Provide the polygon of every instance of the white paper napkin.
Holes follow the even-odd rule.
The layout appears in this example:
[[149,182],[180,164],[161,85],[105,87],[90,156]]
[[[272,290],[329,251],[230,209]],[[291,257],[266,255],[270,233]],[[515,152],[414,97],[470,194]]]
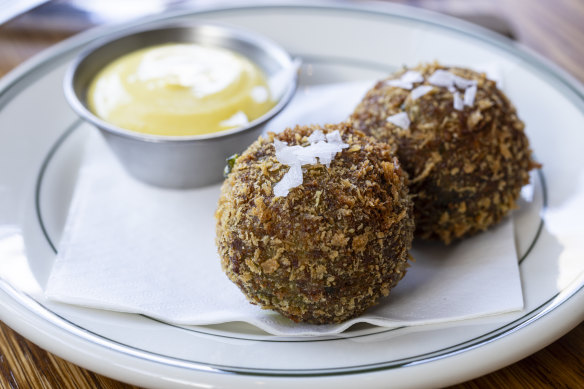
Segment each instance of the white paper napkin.
[[[470,239],[447,247],[437,243],[417,243],[411,253],[416,258],[406,276],[387,298],[360,317],[338,325],[319,325],[296,324],[278,314],[250,304],[236,286],[223,274],[214,242],[215,234],[214,214],[219,193],[219,185],[186,191],[158,189],[135,181],[127,175],[99,136],[92,136],[79,177],[69,216],[45,293],[49,299],[88,307],[142,314],[177,324],[204,325],[235,321],[247,322],[275,335],[319,335],[339,333],[355,323],[362,322],[389,327],[437,323],[497,314],[522,309],[523,303],[512,225],[509,218],[495,228]],[[271,130],[277,130],[296,123],[331,122],[344,120],[371,82],[310,87],[299,90],[291,105],[272,123]]]

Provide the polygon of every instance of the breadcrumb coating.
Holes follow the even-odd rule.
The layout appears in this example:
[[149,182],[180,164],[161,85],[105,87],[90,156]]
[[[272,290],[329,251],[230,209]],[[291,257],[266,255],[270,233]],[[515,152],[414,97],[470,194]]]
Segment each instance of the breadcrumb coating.
[[[533,160],[527,136],[524,131],[524,124],[518,117],[514,106],[497,86],[483,74],[467,69],[442,66],[434,62],[411,69],[424,75],[424,80],[414,84],[413,89],[422,85],[433,87],[430,91],[414,99],[410,90],[388,85],[387,81],[399,78],[407,69],[392,75],[388,79],[380,81],[368,92],[351,116],[354,127],[392,146],[410,178],[410,190],[414,198],[414,216],[416,223],[416,235],[428,239],[439,239],[447,243],[475,234],[499,222],[510,210],[514,209],[522,187],[529,182],[529,170],[541,166]],[[476,94],[469,105],[463,104],[461,98],[465,94],[464,89],[441,87],[430,84],[427,79],[438,69],[446,70],[458,76],[476,82]],[[400,112],[406,112],[410,120],[409,128],[401,128],[386,119]]]
[[[388,146],[351,129],[346,123],[323,126],[300,126],[256,140],[236,161],[231,172],[223,184],[216,214],[217,224],[216,242],[225,273],[243,292],[252,303],[274,310],[295,321],[319,324],[338,323],[359,315],[391,290],[406,273],[414,228],[412,205],[407,186],[407,177]],[[274,197],[272,188],[290,168],[276,160],[273,140],[278,139],[292,145],[309,145],[308,136],[320,128],[325,134],[339,129],[343,140],[349,147],[338,153],[328,168],[320,163],[303,166],[303,184],[294,188],[284,197]]]

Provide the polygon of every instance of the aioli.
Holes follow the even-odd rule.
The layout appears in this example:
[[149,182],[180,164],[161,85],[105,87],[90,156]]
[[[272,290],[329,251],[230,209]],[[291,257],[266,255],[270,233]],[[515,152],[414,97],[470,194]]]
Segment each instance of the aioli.
[[108,65],[97,74],[88,89],[88,101],[90,109],[102,119],[125,129],[149,134],[179,136],[206,134],[243,126],[266,113],[274,106],[265,77],[259,67],[243,56],[227,49],[190,44],[177,43],[149,47],[124,55]]

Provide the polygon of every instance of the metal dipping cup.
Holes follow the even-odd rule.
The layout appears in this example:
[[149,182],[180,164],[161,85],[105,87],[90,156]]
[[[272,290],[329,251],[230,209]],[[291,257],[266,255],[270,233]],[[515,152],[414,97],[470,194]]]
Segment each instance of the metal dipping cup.
[[[204,186],[221,181],[227,157],[235,153],[240,153],[261,134],[267,122],[289,102],[296,89],[298,65],[283,48],[262,36],[225,26],[187,22],[175,22],[166,25],[157,24],[147,28],[133,29],[107,36],[81,52],[69,67],[64,80],[64,89],[67,100],[76,113],[99,129],[117,157],[130,175],[143,182],[161,187],[183,189]],[[189,136],[162,136],[145,134],[118,127],[99,118],[90,111],[87,104],[87,92],[91,82],[99,71],[112,61],[135,50],[165,43],[194,43],[228,49],[246,56],[263,70],[269,82],[276,104],[272,109],[259,118],[242,127],[209,134]]]

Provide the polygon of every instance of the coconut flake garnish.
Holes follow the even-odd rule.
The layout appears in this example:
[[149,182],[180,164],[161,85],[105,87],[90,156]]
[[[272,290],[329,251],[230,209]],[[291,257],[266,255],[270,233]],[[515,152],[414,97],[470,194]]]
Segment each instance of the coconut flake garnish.
[[284,197],[288,195],[290,189],[299,186],[303,183],[303,176],[301,166],[298,164],[294,165],[291,165],[288,171],[282,178],[274,187],[273,190],[275,197]]
[[[342,148],[345,148],[349,146],[343,143],[342,139],[338,130],[326,134],[326,139],[329,144],[333,144],[344,145],[347,146]],[[319,130],[316,131],[320,132]]]
[[477,90],[477,86],[476,85],[472,85],[465,90],[464,97],[464,105],[469,106],[473,106]]
[[[477,81],[463,78],[445,70],[439,69],[434,72],[428,79],[428,83],[438,86],[447,88],[453,95],[453,105],[455,110],[463,110],[465,105],[469,106],[473,106],[477,88]],[[461,97],[456,88],[464,89],[464,101]]]
[[322,131],[318,130],[315,130],[308,138],[308,139],[311,144],[316,143],[320,141],[324,141],[326,139]]
[[440,69],[434,72],[428,79],[428,82],[433,85],[441,87],[449,87],[453,86],[454,82],[454,74],[444,70]]
[[454,92],[453,95],[453,105],[454,109],[461,111],[464,107],[464,104],[459,92]]
[[409,128],[410,124],[410,120],[407,113],[405,112],[401,112],[388,117],[387,116],[387,121],[405,130]]
[[409,90],[410,89],[414,86],[412,85],[414,84],[405,82],[400,79],[396,79],[392,80],[388,80],[386,83],[387,85],[400,88]]
[[321,130],[315,130],[308,138],[310,145],[304,147],[299,145],[289,146],[284,142],[274,139],[275,155],[277,160],[281,163],[290,167],[288,171],[279,182],[274,185],[273,190],[275,197],[285,197],[292,188],[301,185],[303,181],[302,166],[309,164],[316,164],[318,158],[318,162],[328,167],[336,154],[350,145],[344,143],[338,130],[332,132],[325,135]]
[[399,87],[400,88],[410,90],[413,88],[413,84],[419,82],[423,82],[424,80],[422,74],[416,71],[409,70],[404,73],[399,79],[388,80],[386,83],[391,86]]
[[422,85],[415,88],[411,91],[410,96],[412,100],[415,100],[423,96],[429,92],[433,89],[435,89],[431,86],[427,85]]
[[412,83],[420,82],[424,81],[424,79],[423,75],[419,72],[411,70],[409,70],[404,73],[400,78],[402,81]]
[[461,89],[465,89],[477,84],[475,80],[467,79],[456,75],[446,70],[438,69],[428,78],[428,82],[433,85],[441,87],[447,87],[450,91],[454,87]]
[[477,84],[475,80],[466,79],[456,75],[454,75],[454,83],[457,87],[461,89],[465,89],[470,87]]

